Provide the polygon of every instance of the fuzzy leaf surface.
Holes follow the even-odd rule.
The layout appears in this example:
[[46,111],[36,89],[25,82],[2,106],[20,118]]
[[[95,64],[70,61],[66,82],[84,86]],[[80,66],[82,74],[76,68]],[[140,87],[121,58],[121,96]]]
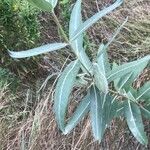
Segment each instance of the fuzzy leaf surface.
[[87,20],[79,27],[78,28],[75,33],[71,40],[72,41],[76,39],[76,38],[90,27],[100,19],[106,15],[111,12],[122,4],[123,0],[116,0],[116,2],[110,6],[106,8],[105,8],[101,11],[97,13]]
[[99,65],[100,67],[101,63],[105,64],[103,65],[105,69],[105,72],[106,74],[111,71],[111,69],[109,61],[107,52],[106,47],[103,43],[101,44],[100,45],[98,51],[97,58],[97,62]]
[[71,62],[65,69],[60,77],[56,86],[56,89],[54,97],[54,106],[55,114],[58,125],[62,132],[64,132],[65,126],[65,118],[67,106],[68,106],[69,98],[71,92],[78,73],[80,68],[80,64],[79,60],[74,60],[76,61]]
[[[74,51],[78,58],[86,69],[91,73],[92,73],[92,64],[87,55],[85,52],[84,48],[83,47],[83,34],[82,34],[77,37],[79,38],[77,38],[73,41],[71,41],[71,45]],[[71,15],[69,27],[69,38],[71,39],[73,36],[78,27],[79,27],[83,24],[82,22],[81,7],[81,0],[77,0],[73,8]]]
[[95,72],[94,73],[95,83],[99,90],[105,93],[108,93],[108,83],[105,72],[105,68],[103,58],[102,56],[101,62],[98,63],[100,64],[94,63],[94,70]]
[[142,116],[146,118],[146,119],[150,119],[150,105],[146,106],[142,106],[140,107],[141,109]]
[[91,105],[90,112],[92,127],[93,134],[96,140],[97,140],[101,141],[104,134],[105,130],[107,126],[114,117],[115,117],[117,108],[116,109],[114,105],[112,108],[112,103],[111,103],[113,98],[110,95],[100,92],[94,85],[91,89]]
[[57,4],[58,0],[47,0],[45,1],[49,1],[51,4],[53,8],[55,8]]
[[65,134],[69,133],[81,120],[88,112],[90,107],[90,94],[88,93],[79,104],[76,110],[71,118],[68,122],[65,128]]
[[136,139],[142,144],[146,145],[148,144],[148,140],[146,135],[144,131],[144,128],[142,120],[140,108],[139,109],[138,105],[132,102],[131,103],[129,99],[126,103],[125,108],[125,114],[128,126],[131,131]]
[[15,51],[9,51],[9,55],[14,58],[24,58],[34,56],[45,53],[54,51],[60,49],[61,49],[67,46],[69,44],[63,43],[55,43],[51,44],[48,44],[35,48],[27,50],[17,52]]
[[146,67],[150,59],[150,55],[147,56],[146,56],[142,58],[132,62],[126,63],[117,67],[116,67],[110,71],[110,72],[107,77],[107,78],[109,81],[110,82],[118,78],[120,78],[128,73],[133,72],[134,75],[134,71],[137,72],[139,72],[136,70],[140,70],[140,72],[142,67],[142,70]]
[[124,102],[117,99],[117,96],[114,97],[110,96],[112,100],[111,101],[111,105],[109,110],[108,111],[110,115],[109,116],[109,120],[108,118],[109,122],[108,120],[109,123],[113,118],[117,118],[125,116],[124,115]]
[[138,91],[138,95],[136,99],[137,100],[143,99],[146,100],[150,100],[150,81],[146,82]]

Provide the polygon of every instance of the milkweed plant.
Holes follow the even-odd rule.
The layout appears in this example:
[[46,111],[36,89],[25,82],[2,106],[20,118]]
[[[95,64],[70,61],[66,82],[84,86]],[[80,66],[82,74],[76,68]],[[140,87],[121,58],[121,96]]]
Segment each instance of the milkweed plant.
[[[101,141],[107,128],[112,120],[113,119],[121,116],[124,117],[127,122],[128,126],[130,130],[134,136],[141,144],[146,145],[148,144],[148,139],[144,131],[144,127],[142,119],[143,117],[149,119],[150,119],[150,81],[146,82],[143,86],[138,89],[133,87],[133,82],[149,64],[150,58],[150,54],[144,57],[137,60],[119,65],[115,63],[110,64],[108,58],[107,51],[109,46],[116,36],[120,31],[123,26],[127,21],[127,18],[125,21],[117,30],[107,44],[101,43],[97,52],[97,56],[91,61],[85,51],[83,44],[83,34],[95,23],[100,19],[120,6],[123,2],[123,0],[116,0],[114,3],[100,11],[85,21],[82,20],[81,9],[81,0],[77,0],[72,10],[70,19],[69,28],[69,36],[67,36],[55,13],[54,9],[56,6],[58,0],[27,0],[37,7],[44,11],[47,11],[51,13],[58,27],[61,32],[65,42],[47,44],[39,47],[28,50],[16,52],[14,51],[9,51],[10,56],[14,58],[24,58],[38,55],[44,53],[50,52],[68,47],[73,51],[77,58],[69,64],[64,70],[58,80],[55,91],[54,100],[54,108],[56,120],[59,127],[61,131],[65,134],[69,133],[81,120],[85,115],[89,114],[91,121],[93,135],[96,140]],[[83,99],[79,103],[76,109],[70,118],[66,120],[66,115],[68,104],[70,101],[69,97],[73,90],[75,85],[87,87],[85,91],[87,93]]]

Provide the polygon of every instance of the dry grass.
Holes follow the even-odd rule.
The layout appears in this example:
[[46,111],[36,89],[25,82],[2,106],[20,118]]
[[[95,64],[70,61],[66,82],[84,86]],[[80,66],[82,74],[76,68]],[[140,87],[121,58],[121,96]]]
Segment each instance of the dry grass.
[[[54,116],[53,111],[53,103],[51,98],[54,92],[52,83],[46,91],[40,94],[36,94],[32,91],[27,90],[26,95],[20,104],[21,109],[17,108],[18,102],[14,98],[14,105],[16,104],[15,112],[11,113],[6,111],[10,110],[11,103],[8,105],[9,109],[4,106],[8,106],[3,104],[3,110],[5,114],[0,113],[1,117],[0,132],[0,149],[5,150],[55,150],[59,149],[64,150],[100,150],[98,149],[107,150],[119,149],[121,150],[130,149],[132,150],[136,148],[139,150],[144,150],[145,148],[138,143],[130,134],[127,129],[126,123],[121,118],[113,121],[106,134],[104,139],[101,144],[94,141],[91,132],[91,128],[90,123],[88,117],[83,120],[70,134],[66,136],[62,135],[57,127]],[[69,108],[71,114],[73,109],[77,103],[75,100]],[[147,122],[145,126],[150,134],[150,129]],[[9,100],[13,98],[5,96]],[[78,91],[74,95],[79,95]]]
[[[146,148],[140,145],[130,133],[127,129],[126,124],[123,119],[117,119],[112,122],[101,144],[95,142],[91,133],[91,128],[88,116],[68,135],[65,136],[61,134],[56,124],[53,112],[53,101],[52,96],[54,92],[54,83],[55,78],[52,78],[45,90],[38,95],[37,92],[41,84],[41,80],[37,81],[36,88],[32,88],[27,86],[22,85],[22,89],[18,91],[17,96],[12,95],[6,86],[2,89],[0,89],[0,150],[75,150],[127,150],[125,149],[134,150],[143,150],[150,149],[150,145]],[[145,0],[134,0],[132,1],[126,0],[123,6],[112,14],[106,17],[100,22],[95,25],[95,29],[89,29],[90,39],[93,43],[92,48],[91,46],[92,53],[95,52],[99,42],[103,41],[106,42],[111,36],[115,28],[122,23],[126,16],[129,16],[129,20],[122,31],[114,42],[110,48],[109,53],[112,60],[126,61],[137,58],[150,53],[150,45],[149,47],[150,39],[150,2]],[[61,60],[59,55],[54,53],[53,55],[47,55],[44,60],[40,65],[46,70],[51,73],[57,73],[61,69],[69,54],[61,54]],[[84,13],[85,18],[86,18],[95,13],[99,9],[106,5],[111,0],[96,1],[84,0],[84,9],[89,13]],[[149,80],[150,74],[149,70],[145,70],[145,74],[141,75],[137,83],[137,87],[141,85],[145,80]],[[77,101],[73,101],[68,111],[72,114],[73,108],[77,105]],[[145,121],[145,126],[147,133],[150,134],[149,122]],[[77,92],[75,95],[81,94]]]
[[[142,0],[132,0],[134,1],[125,0],[123,6],[119,8],[109,15],[105,17],[92,28],[89,29],[89,35],[90,39],[93,43],[93,47],[91,47],[92,53],[97,51],[96,50],[99,45],[99,43],[103,41],[104,43],[108,41],[112,36],[116,29],[123,23],[127,16],[128,18],[128,22],[127,22],[122,30],[115,40],[111,45],[109,50],[110,58],[114,60],[124,61],[128,61],[134,58],[138,58],[144,55],[150,54],[150,44],[149,46],[150,40],[150,1]],[[106,0],[98,1],[98,3],[95,3],[95,1],[86,0],[84,3],[85,10],[84,13],[85,18],[87,18],[92,15],[97,11],[98,11],[98,8],[101,9],[107,6],[106,4],[109,4],[110,0]]]

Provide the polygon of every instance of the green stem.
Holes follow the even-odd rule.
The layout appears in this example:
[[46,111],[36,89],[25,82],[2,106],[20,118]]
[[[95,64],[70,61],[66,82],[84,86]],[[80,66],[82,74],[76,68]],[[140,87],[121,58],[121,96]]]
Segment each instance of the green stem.
[[64,38],[64,39],[68,44],[69,42],[69,40],[65,32],[62,27],[62,26],[59,21],[57,17],[54,12],[53,10],[52,15],[53,17],[55,22],[59,29],[61,33]]

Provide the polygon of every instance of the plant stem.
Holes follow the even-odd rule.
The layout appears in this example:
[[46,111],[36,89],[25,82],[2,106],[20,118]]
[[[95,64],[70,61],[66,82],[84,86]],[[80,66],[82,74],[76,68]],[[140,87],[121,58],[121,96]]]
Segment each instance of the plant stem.
[[59,29],[61,33],[64,38],[64,39],[68,44],[69,42],[69,40],[65,32],[62,27],[62,26],[59,21],[57,17],[54,12],[53,10],[52,15],[53,17],[55,22]]

